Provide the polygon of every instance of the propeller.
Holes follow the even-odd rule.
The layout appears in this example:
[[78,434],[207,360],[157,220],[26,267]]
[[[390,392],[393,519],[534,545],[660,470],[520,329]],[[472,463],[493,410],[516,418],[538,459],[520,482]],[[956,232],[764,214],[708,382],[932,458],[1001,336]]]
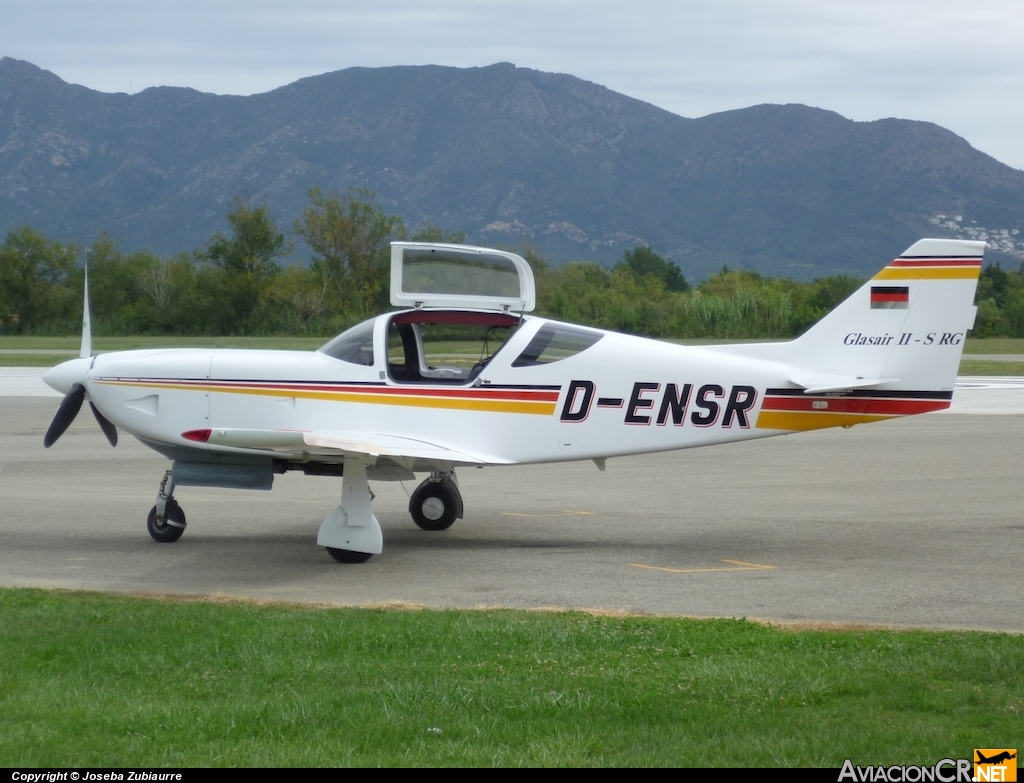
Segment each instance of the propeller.
[[[82,378],[86,377],[91,358],[91,331],[88,288],[88,251],[86,251],[83,322],[82,342],[79,359],[65,362],[44,374],[44,381],[56,389],[67,388],[66,384],[76,377]],[[47,449],[60,438],[74,420],[79,412],[86,395],[86,390],[83,382],[77,381],[72,383],[54,416],[44,437],[44,445]],[[117,445],[118,437],[115,425],[105,418],[90,399],[90,407],[100,427],[112,447]]]
[[76,382],[65,396],[57,410],[44,437],[44,447],[49,448],[65,432],[77,415],[82,405],[86,392],[84,385]]
[[[80,383],[75,383],[62,401],[51,422],[44,437],[44,445],[47,449],[54,444],[63,434],[74,420],[79,412],[86,394],[85,386]],[[103,416],[90,400],[90,407],[100,427],[111,446],[116,446],[118,441],[116,426]]]
[[90,400],[90,406],[95,417],[101,429],[112,447],[116,447],[118,440],[116,426],[103,416]]

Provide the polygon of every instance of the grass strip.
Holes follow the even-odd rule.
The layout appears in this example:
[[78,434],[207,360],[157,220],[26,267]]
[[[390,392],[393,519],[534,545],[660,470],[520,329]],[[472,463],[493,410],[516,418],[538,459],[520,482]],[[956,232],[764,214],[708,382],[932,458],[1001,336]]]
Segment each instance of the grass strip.
[[[1024,362],[1006,361],[995,361],[965,357],[961,362],[958,371],[960,375],[979,376],[1024,376]],[[0,367],[51,367],[75,356],[58,356],[51,354],[20,354],[0,353]],[[446,364],[471,366],[478,358],[478,354],[458,353],[458,346],[452,346],[450,355],[441,357]]]
[[[95,350],[127,350],[136,348],[189,346],[204,347],[271,348],[305,350],[315,350],[331,338],[322,336],[172,336],[93,336]],[[0,335],[0,349],[60,349],[77,351],[80,344],[80,335],[46,336]],[[1024,338],[978,338],[968,337],[965,341],[964,354],[1024,354]],[[724,338],[664,338],[670,342],[692,345],[711,345],[731,342],[746,343],[781,341],[786,340],[752,339],[729,340]]]
[[968,337],[965,341],[964,354],[1024,354],[1024,338],[1001,337],[981,338]]
[[[92,344],[94,351],[116,351],[149,348],[162,348],[185,347],[299,350],[316,350],[331,339],[324,337],[278,336],[255,337],[239,336],[94,336]],[[0,349],[61,350],[73,351],[77,355],[81,341],[80,335],[66,336],[36,336],[0,335]]]
[[[93,349],[106,351],[156,347],[194,347],[315,350],[331,339],[327,337],[289,336],[265,336],[259,337],[237,336],[93,336]],[[61,349],[77,352],[80,345],[80,335],[56,336],[42,336],[0,335],[0,349],[33,349],[46,350]],[[964,354],[1024,354],[1024,338],[979,338],[967,337],[964,346]],[[691,345],[711,345],[727,343],[748,343],[781,341],[785,340],[750,339],[734,340],[711,338],[664,338],[670,342]]]
[[982,359],[966,358],[960,362],[958,374],[962,376],[1024,376],[1024,362],[1014,361],[986,361]]
[[155,599],[23,589],[0,589],[0,766],[130,766],[539,765],[840,766],[846,756],[861,764],[932,764],[944,757],[967,757],[974,747],[1016,747],[1024,729],[1024,637],[974,632],[784,630],[744,621],[612,616],[557,612],[346,609]]
[[69,359],[75,358],[74,355],[63,356],[50,354],[6,354],[0,353],[0,367],[51,367]]

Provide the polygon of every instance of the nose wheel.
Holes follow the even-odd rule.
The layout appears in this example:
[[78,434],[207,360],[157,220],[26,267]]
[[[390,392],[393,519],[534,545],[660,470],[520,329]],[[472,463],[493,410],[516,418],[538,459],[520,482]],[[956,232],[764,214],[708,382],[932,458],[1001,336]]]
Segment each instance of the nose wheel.
[[432,476],[419,485],[410,497],[409,510],[415,524],[423,530],[436,531],[448,529],[459,518],[463,517],[463,501],[453,473],[445,475]]
[[156,542],[169,543],[177,541],[184,532],[186,525],[186,519],[184,513],[175,500],[168,500],[165,504],[165,515],[162,517],[158,515],[157,505],[153,507],[149,513],[147,520],[147,528],[150,535]]
[[156,541],[162,543],[171,543],[176,541],[183,535],[186,525],[186,520],[184,512],[173,498],[174,482],[172,471],[168,470],[161,482],[156,503],[149,513],[147,520],[147,529],[151,537]]

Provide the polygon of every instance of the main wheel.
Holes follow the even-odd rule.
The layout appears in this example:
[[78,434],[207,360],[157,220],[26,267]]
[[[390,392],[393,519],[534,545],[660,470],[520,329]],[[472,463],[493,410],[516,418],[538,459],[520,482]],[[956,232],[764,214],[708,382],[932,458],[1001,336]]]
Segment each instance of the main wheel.
[[[175,500],[168,500],[165,506],[166,520],[158,520],[156,505],[150,510],[147,520],[147,528],[150,535],[156,542],[169,543],[177,541],[183,533],[186,522],[185,514]],[[178,523],[178,525],[167,524],[169,520]]]
[[413,493],[410,500],[409,510],[415,524],[424,530],[435,531],[445,530],[453,524],[458,516],[460,505],[457,490],[451,482],[432,482],[428,480],[421,484]]
[[362,563],[367,561],[373,555],[370,553],[366,553],[327,547],[327,550],[333,559],[340,563]]

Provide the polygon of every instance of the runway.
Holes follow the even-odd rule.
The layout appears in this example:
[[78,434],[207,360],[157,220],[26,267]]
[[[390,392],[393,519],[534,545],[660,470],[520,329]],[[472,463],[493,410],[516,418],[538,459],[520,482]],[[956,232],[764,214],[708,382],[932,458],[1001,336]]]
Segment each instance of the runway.
[[40,442],[58,399],[28,396],[32,387],[26,377],[0,380],[0,584],[140,593],[211,594],[273,600],[354,605],[401,603],[439,607],[503,606],[590,609],[678,615],[746,617],[798,622],[1024,631],[1024,612],[1019,577],[1024,535],[1021,445],[1024,441],[1024,380],[962,379],[953,402],[965,415],[933,414],[889,422],[689,451],[609,460],[605,474],[588,463],[460,471],[467,517],[443,533],[423,533],[407,516],[407,495],[400,484],[374,483],[375,510],[384,530],[384,553],[359,566],[338,565],[314,542],[321,519],[338,502],[341,480],[288,474],[277,478],[272,493],[183,488],[176,493],[190,523],[182,540],[172,545],[156,544],[145,531],[145,518],[168,462],[127,436],[112,450],[86,411],[50,451]]

